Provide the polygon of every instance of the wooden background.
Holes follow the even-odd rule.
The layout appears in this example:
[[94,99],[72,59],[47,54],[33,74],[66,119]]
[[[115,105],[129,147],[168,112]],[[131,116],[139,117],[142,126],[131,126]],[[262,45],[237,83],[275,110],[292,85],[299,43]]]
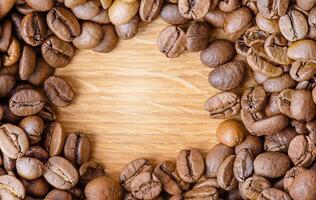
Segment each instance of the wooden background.
[[78,51],[71,64],[65,68],[57,70],[57,74],[65,78],[73,86],[76,96],[75,103],[67,108],[59,109],[59,120],[63,122],[66,132],[81,131],[90,135],[93,142],[93,159],[104,164],[108,172],[117,176],[125,164],[139,157],[144,157],[154,162],[167,159],[174,160],[180,150],[186,148],[197,148],[206,153],[216,142],[215,130],[220,120],[211,120],[203,109],[204,104],[209,97],[217,92],[208,84],[207,77],[210,69],[199,62],[199,53],[186,53],[175,59],[168,59],[156,49],[156,41],[159,33],[167,24],[159,19],[150,24],[142,24],[138,34],[134,39],[127,41],[120,41],[118,47],[112,52],[108,54],[98,54],[91,51]]

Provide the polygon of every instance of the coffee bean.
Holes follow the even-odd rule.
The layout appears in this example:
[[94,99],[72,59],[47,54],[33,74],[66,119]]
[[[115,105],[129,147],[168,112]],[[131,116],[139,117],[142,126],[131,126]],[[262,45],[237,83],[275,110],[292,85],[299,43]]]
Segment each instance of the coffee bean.
[[125,189],[125,190],[130,191],[131,191],[131,183],[136,176],[141,173],[148,172],[152,173],[151,172],[153,171],[153,167],[151,165],[147,160],[143,159],[137,159],[131,162],[126,165],[125,166],[122,171],[119,178],[120,182]]
[[291,141],[297,134],[293,128],[289,128],[289,127],[279,132],[265,137],[264,147],[265,151],[273,151],[284,152],[286,153],[288,151],[289,145]]
[[52,76],[45,80],[44,87],[45,93],[50,102],[54,104],[55,106],[64,107],[69,106],[72,102],[74,97],[74,93],[71,87],[66,81],[59,77],[55,76]]
[[9,102],[10,109],[12,113],[18,116],[28,116],[33,115],[39,112],[44,107],[45,101],[45,100],[43,96],[38,90],[32,89],[22,89],[13,94]]
[[253,163],[254,158],[251,152],[247,149],[243,149],[243,150],[239,152],[236,156],[233,166],[233,170],[234,176],[239,182],[243,182],[249,177],[250,177],[253,173],[254,168]]
[[110,20],[108,13],[108,10],[101,9],[99,13],[97,14],[99,15],[97,15],[91,19],[90,20],[90,21],[101,24],[109,24],[111,23]]
[[282,114],[279,109],[278,104],[278,99],[279,93],[273,93],[270,95],[265,108],[265,113],[268,117],[272,117],[277,115]]
[[291,160],[294,164],[295,165],[307,167],[313,163],[313,162],[316,158],[316,147],[309,136],[299,135],[295,137],[294,137],[290,143],[288,151],[288,155]]
[[256,16],[256,23],[258,27],[262,30],[267,32],[271,34],[277,34],[281,33],[281,31],[279,25],[279,19],[270,19],[266,18],[259,13]]
[[297,10],[289,10],[286,15],[282,16],[279,21],[279,25],[281,32],[286,39],[290,41],[296,41],[302,39],[307,35],[308,31],[308,25],[307,20],[303,14]]
[[42,58],[37,59],[36,66],[34,71],[32,75],[29,77],[28,82],[36,86],[39,86],[43,84],[46,79],[54,73],[54,68],[53,68],[46,63]]
[[162,190],[162,186],[155,174],[148,172],[143,172],[145,173],[141,173],[135,177],[131,183],[131,189],[133,196],[134,196],[138,199],[153,199],[157,197],[159,197],[158,196]]
[[269,57],[272,61],[278,64],[284,65],[288,65],[292,63],[292,60],[287,56],[288,42],[283,36],[279,35],[270,35],[265,42],[264,47],[265,51]]
[[80,25],[82,26],[82,30],[80,35],[76,37],[73,41],[74,46],[80,49],[90,49],[95,47],[101,42],[104,35],[103,29],[102,28],[99,24],[87,21],[85,21]]
[[297,6],[298,6],[303,9],[307,11],[311,10],[311,9],[315,6],[316,2],[312,0],[297,0],[296,2]]
[[23,19],[21,23],[21,34],[24,41],[28,44],[32,46],[38,46],[43,42],[47,32],[45,20],[44,20],[43,16],[38,13],[29,13],[31,14],[27,14]]
[[178,7],[180,12],[183,17],[190,19],[200,19],[204,17],[208,11],[210,7],[210,1],[204,0],[199,0],[195,1],[191,0],[178,0]]
[[241,123],[236,120],[231,120],[233,119],[224,121],[217,127],[216,134],[218,141],[227,146],[232,147],[236,146],[237,145],[243,141],[245,133],[245,130]]
[[56,156],[60,154],[61,154],[62,151],[65,143],[66,137],[66,135],[61,124],[58,122],[53,122],[49,123],[45,131],[46,137],[45,135],[44,146],[45,148],[48,152],[50,156]]
[[131,19],[128,23],[120,25],[116,25],[115,28],[117,34],[119,38],[123,40],[127,40],[131,39],[136,36],[139,27],[140,19],[138,15],[135,16],[135,17]]
[[293,88],[296,86],[296,81],[293,79],[292,78],[289,73],[285,73],[278,77],[271,78],[264,82],[263,86],[265,90],[266,91],[271,93],[275,93],[283,91],[284,89]]
[[72,13],[68,9],[60,7],[55,7],[48,12],[46,18],[47,24],[51,31],[58,37],[63,40],[67,42],[71,42],[75,37],[79,36],[81,32],[81,28],[79,22]]
[[111,5],[113,1],[114,0],[100,0],[100,2],[102,6],[104,9],[108,9]]
[[241,107],[246,110],[252,113],[255,113],[262,110],[264,107],[267,101],[267,95],[265,91],[262,86],[257,86],[255,87],[251,87],[246,89],[243,94],[241,100]]
[[225,40],[216,40],[209,44],[207,48],[201,51],[200,58],[202,63],[207,66],[214,68],[221,65],[226,63],[232,60],[235,55],[235,51],[233,46],[229,41]]
[[304,167],[296,166],[288,170],[284,177],[283,186],[284,184],[284,190],[289,191],[291,185],[294,179],[300,174],[306,171],[306,169]]
[[184,199],[206,199],[219,200],[219,193],[216,188],[210,187],[202,187],[204,188],[200,188],[194,189],[189,191],[184,194]]
[[47,151],[42,147],[37,145],[32,145],[34,146],[30,146],[28,150],[26,151],[25,156],[30,157],[36,158],[43,162],[45,162],[49,159],[49,155]]
[[43,0],[45,1],[41,0],[25,0],[28,5],[38,11],[44,12],[45,11],[49,11],[52,7],[53,9],[54,4],[54,0]]
[[208,77],[208,80],[211,86],[218,89],[223,91],[227,91],[235,89],[241,84],[244,79],[246,68],[244,63],[240,61],[233,61],[228,63],[221,65],[217,67],[212,71],[210,73]]
[[247,178],[245,182],[241,182],[239,185],[239,189],[240,193],[243,198],[253,199],[257,199],[263,190],[267,188],[270,188],[271,185],[269,181],[261,176],[255,175],[254,176]]
[[94,0],[87,0],[87,1],[83,3],[71,8],[72,12],[78,19],[87,20],[91,19],[97,15],[100,11],[100,1]]
[[16,6],[16,8],[21,14],[26,15],[32,13],[37,11],[35,9],[30,7],[25,1],[26,0],[20,0],[22,1],[17,1]]
[[86,197],[88,200],[97,199],[102,199],[121,200],[123,197],[123,192],[120,185],[114,180],[108,177],[103,176],[95,179],[91,181],[86,185],[85,189],[85,193]]
[[[0,52],[6,52],[10,44],[10,42],[12,35],[12,24],[11,20],[5,19],[4,19],[1,24],[0,27],[1,27],[0,34],[1,35],[0,42]],[[0,12],[0,17],[1,15],[1,10]]]
[[262,146],[260,138],[252,135],[248,134],[242,142],[235,147],[235,154],[237,154],[238,155],[240,151],[246,150],[248,151],[255,157],[261,153],[263,149],[263,144]]
[[164,1],[162,0],[143,0],[140,2],[139,13],[140,17],[143,21],[150,22],[151,22],[158,17],[163,5]]
[[186,45],[186,40],[185,33],[180,27],[174,26],[169,26],[162,30],[158,38],[157,44],[159,51],[166,55],[169,58],[174,58],[179,56],[184,52]]
[[45,167],[43,163],[39,160],[35,158],[27,157],[21,157],[23,158],[18,158],[16,162],[16,167],[18,175],[28,180],[32,180],[36,179],[40,177],[44,174]]
[[186,32],[186,49],[191,52],[198,52],[204,49],[208,44],[209,40],[210,30],[211,30],[208,24],[204,22],[199,22],[195,21],[197,22],[193,22],[189,27]]
[[0,96],[1,98],[5,97],[12,91],[16,84],[15,78],[11,75],[7,75],[3,74],[4,75],[0,75]]
[[230,118],[234,116],[239,112],[241,107],[240,103],[240,99],[235,93],[229,92],[224,92],[217,94],[210,98],[208,100],[204,107],[205,110],[209,112],[210,117],[216,119],[226,119]]
[[88,161],[86,162],[85,162],[80,166],[79,171],[80,181],[84,183],[87,183],[92,180],[96,178],[101,176],[105,176],[106,174],[104,167],[100,164],[93,161]]
[[46,195],[49,191],[49,186],[43,177],[34,180],[30,180],[22,179],[21,181],[25,188],[27,194],[28,194],[34,197],[42,198],[46,196]]
[[259,41],[266,41],[267,39],[270,35],[268,32],[262,30],[257,26],[253,26],[247,29],[242,37],[245,44],[250,48],[252,45],[253,44]]
[[19,64],[19,76],[21,80],[26,80],[30,78],[30,76],[34,73],[36,66],[36,54],[33,48],[27,45],[23,47],[23,49]]
[[[308,134],[309,132],[309,130],[307,128],[307,122],[298,120],[292,120],[291,123],[292,126],[298,134]],[[312,121],[311,123],[313,123]]]
[[3,0],[5,1],[1,1],[0,6],[0,19],[4,17],[11,9],[15,4],[16,2],[16,0]]
[[234,176],[233,169],[234,163],[236,156],[234,155],[230,155],[222,162],[218,170],[217,175],[217,180],[220,187],[227,191],[230,191],[236,189],[238,185],[238,183],[235,177]]
[[316,55],[316,50],[315,52],[316,46],[316,42],[312,40],[305,39],[293,43],[288,49],[287,54],[288,57],[294,60],[303,61],[313,60],[314,59]]
[[116,33],[115,29],[113,25],[103,25],[102,28],[104,32],[104,36],[102,40],[93,50],[97,52],[103,53],[107,53],[113,50],[116,46],[118,42],[118,37]]
[[289,194],[286,193],[281,190],[280,190],[273,188],[268,188],[264,189],[261,193],[258,198],[258,200],[270,200],[275,199],[290,200],[292,199]]
[[76,199],[80,200],[78,199],[84,199],[84,191],[82,189],[78,188],[73,188],[68,191],[70,194],[71,194],[72,198],[76,200]]
[[44,177],[48,183],[58,189],[64,190],[68,190],[74,187],[77,183],[79,179],[79,176],[77,171],[70,162],[65,159],[61,157],[55,156],[56,157],[51,157],[46,164],[46,168],[47,168],[44,174]]
[[19,42],[15,37],[11,37],[10,43],[8,48],[5,54],[2,59],[2,62],[3,66],[11,66],[18,62],[20,58],[21,54],[21,47]]
[[169,24],[175,25],[179,25],[184,24],[190,21],[190,19],[188,19],[182,16],[178,8],[177,4],[165,4],[162,9],[160,13],[160,17],[166,22]]
[[39,116],[44,119],[49,121],[53,121],[56,120],[56,114],[54,110],[53,110],[49,104],[45,104],[44,108],[38,113]]
[[227,16],[227,13],[219,9],[212,9],[214,10],[209,10],[207,14],[206,14],[204,18],[208,23],[217,28],[222,28],[224,27],[224,23]]
[[78,132],[80,133],[75,133],[69,134],[66,140],[64,147],[64,152],[65,158],[69,161],[74,164],[80,165],[89,160],[90,156],[90,149],[91,144],[89,139],[85,134]]
[[240,5],[240,0],[220,0],[218,6],[219,9],[225,12],[231,12],[237,9]]
[[257,4],[260,15],[261,13],[265,18],[274,19],[278,18],[281,16],[285,15],[289,5],[289,0],[257,0]]
[[37,143],[41,140],[41,136],[45,127],[45,125],[43,121],[39,116],[33,115],[34,116],[29,116],[24,118],[20,121],[19,126],[24,130],[27,135],[29,142],[31,145]]
[[64,3],[66,7],[71,8],[75,7],[86,2],[88,0],[64,0]]
[[301,62],[299,61],[295,61],[292,65],[291,69],[290,70],[290,74],[293,79],[297,81],[306,81],[312,78],[316,73],[316,62],[312,61]]
[[75,50],[72,44],[64,41],[55,36],[51,36],[44,40],[41,47],[41,52],[44,60],[51,66],[56,68],[63,67],[64,67],[69,64],[69,63],[71,59],[74,55],[75,54]]
[[109,10],[109,17],[111,22],[115,25],[120,25],[128,23],[137,13],[140,5],[140,1],[138,0],[133,1],[131,2],[127,2],[123,0],[114,0],[114,1],[110,7]]
[[203,158],[201,154],[198,150],[194,149],[190,149],[188,150],[184,150],[180,151],[177,157],[177,163],[176,161],[177,168],[180,178],[186,182],[190,183],[195,182],[201,177],[204,172],[205,167]]
[[220,189],[220,186],[219,186],[216,178],[210,178],[212,179],[207,179],[200,181],[195,184],[194,185],[192,189],[202,188],[207,187],[212,187],[218,189]]
[[304,172],[296,177],[290,187],[289,192],[291,196],[294,200],[300,199],[314,199],[316,196],[316,192],[314,188],[316,187],[316,172],[311,170],[308,170]]
[[20,181],[20,180],[15,177],[8,175],[3,175],[1,176],[0,177],[0,183],[3,187],[0,190],[1,194],[1,198],[6,199],[14,200],[17,199],[24,199],[26,191],[23,185]]
[[44,200],[60,200],[58,199],[67,200],[73,200],[73,199],[70,193],[66,191],[55,189],[51,191],[46,195],[46,196]]

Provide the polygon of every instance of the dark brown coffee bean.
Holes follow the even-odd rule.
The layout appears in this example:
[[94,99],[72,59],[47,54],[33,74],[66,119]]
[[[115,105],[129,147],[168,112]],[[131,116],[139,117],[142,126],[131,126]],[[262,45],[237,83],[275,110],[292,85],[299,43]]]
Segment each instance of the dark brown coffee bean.
[[153,167],[151,165],[147,160],[143,159],[137,159],[131,162],[126,165],[125,166],[122,171],[119,178],[120,182],[125,189],[125,190],[130,191],[131,191],[131,183],[136,176],[141,173],[148,172],[152,173],[151,172],[153,171]]
[[84,199],[84,191],[82,189],[78,188],[73,188],[68,191],[71,195],[74,200],[80,200]]
[[55,106],[64,107],[69,106],[72,102],[74,97],[74,93],[71,87],[66,81],[59,77],[55,76],[51,76],[45,81],[44,86],[45,93],[50,102],[54,104]]
[[288,151],[289,145],[291,141],[297,134],[293,128],[289,128],[289,127],[279,132],[265,137],[264,147],[265,151],[275,151],[284,152],[286,153]]
[[45,120],[52,121],[56,120],[57,116],[56,118],[56,114],[55,112],[49,104],[45,104],[44,108],[38,113],[39,116]]
[[297,135],[299,136],[294,137],[290,143],[288,151],[288,155],[291,160],[294,164],[294,165],[299,166],[307,167],[311,165],[316,158],[316,147],[315,145],[309,136],[301,135]]
[[86,2],[88,0],[64,0],[64,3],[66,7],[71,8],[75,7]]
[[218,169],[217,178],[218,183],[220,187],[227,191],[230,191],[236,189],[238,185],[238,183],[235,177],[234,176],[233,169],[234,163],[236,156],[234,155],[230,155],[223,161]]
[[257,0],[257,4],[260,15],[261,13],[265,18],[274,19],[278,18],[281,16],[285,15],[289,5],[289,0]]
[[177,168],[180,178],[186,182],[191,183],[195,182],[201,177],[204,172],[205,167],[203,158],[201,154],[198,150],[194,149],[190,149],[188,150],[184,150],[180,151],[177,157],[177,163],[176,161]]
[[218,89],[223,91],[227,91],[235,89],[241,84],[244,78],[246,69],[245,64],[241,61],[233,61],[228,63],[221,65],[217,67],[212,71],[210,73],[208,77],[208,80],[211,86]]
[[312,40],[306,39],[305,39],[293,43],[288,49],[287,54],[288,57],[294,60],[303,61],[313,60],[315,58],[316,54],[316,42]]
[[162,30],[158,38],[157,44],[158,46],[159,51],[166,55],[166,56],[170,58],[174,58],[179,56],[184,52],[186,45],[186,40],[185,33],[180,27],[174,26],[169,26]]
[[316,62],[312,61],[301,62],[299,61],[294,61],[296,62],[292,63],[292,66],[290,70],[290,74],[293,79],[297,81],[306,81],[314,77],[315,74],[316,76]]
[[143,0],[140,2],[139,13],[140,17],[143,21],[150,22],[151,22],[158,17],[162,8],[164,1],[162,0]]
[[23,47],[23,49],[19,65],[19,76],[21,80],[25,80],[29,79],[32,74],[34,73],[36,66],[36,54],[33,48],[27,45]]
[[167,192],[168,194],[172,195],[182,193],[182,191],[184,191],[189,188],[190,184],[186,183],[187,182],[182,181],[178,174],[177,170],[176,172],[176,164],[170,161],[164,161],[157,165],[154,171],[154,173],[160,181],[163,187],[163,190]]
[[16,83],[15,79],[12,75],[8,75],[2,74],[4,75],[0,75],[0,98],[6,97],[13,89],[15,87]]
[[315,191],[316,183],[316,172],[311,170],[308,170],[304,172],[296,177],[293,181],[290,187],[289,192],[291,196],[294,200],[301,199],[315,199],[316,197],[316,189]]
[[193,22],[189,27],[186,32],[186,49],[191,52],[197,52],[203,50],[208,44],[209,40],[210,30],[211,30],[208,24],[204,22],[200,22],[196,21],[197,22]]
[[116,33],[115,29],[113,25],[103,25],[102,28],[104,31],[104,36],[102,40],[93,50],[97,52],[103,53],[107,53],[113,50],[116,46],[118,42],[118,37]]
[[269,57],[272,61],[278,64],[284,65],[288,65],[292,63],[293,61],[287,56],[288,42],[282,35],[270,35],[266,40],[264,46],[265,51]]
[[104,199],[119,200],[123,199],[123,192],[120,185],[114,180],[108,177],[102,176],[104,177],[99,177],[89,182],[85,188],[85,195],[87,199]]
[[159,197],[158,196],[162,190],[162,186],[160,182],[156,176],[155,175],[155,174],[149,172],[145,172],[136,176],[133,180],[131,184],[131,189],[133,196],[134,196],[138,199],[153,199],[157,197]]
[[241,99],[241,104],[242,108],[252,113],[255,113],[262,110],[264,107],[267,101],[267,95],[265,91],[262,86],[257,86],[255,87],[247,88],[244,92]]
[[263,190],[267,188],[270,188],[271,185],[270,182],[266,179],[260,176],[255,175],[253,176],[248,178],[245,182],[241,182],[239,185],[239,189],[240,193],[243,198],[252,199],[257,199]]
[[181,15],[179,11],[178,6],[177,4],[165,4],[161,11],[160,16],[163,20],[169,24],[175,25],[179,25],[184,24],[190,21],[190,19],[186,18]]
[[71,59],[74,55],[75,54],[75,50],[72,44],[64,41],[53,35],[53,36],[48,37],[42,44],[41,48],[41,52],[44,60],[51,66],[56,68],[63,67],[64,67],[69,64],[69,63]]
[[216,40],[209,44],[207,48],[201,51],[200,57],[201,61],[203,64],[212,68],[219,66],[228,62],[232,60],[235,55],[235,50],[233,46],[229,41],[225,40]]
[[204,17],[208,11],[210,7],[210,1],[204,0],[199,0],[195,1],[191,0],[178,0],[178,4],[179,10],[182,16],[189,19],[200,19]]
[[25,133],[22,129],[17,126],[10,124],[3,124],[0,128],[0,148],[3,153],[8,157],[14,159],[16,159],[22,157],[26,152],[29,147],[29,143],[27,137]]
[[296,166],[294,167],[287,171],[287,172],[284,177],[283,186],[284,184],[284,190],[289,191],[291,185],[294,179],[300,174],[306,171],[306,169],[304,167]]
[[4,114],[3,115],[3,121],[8,123],[12,123],[13,124],[18,123],[18,121],[22,118],[13,114],[9,107],[9,105],[5,104],[3,107]]
[[224,23],[227,16],[227,13],[219,9],[212,9],[214,10],[209,10],[207,14],[206,14],[204,18],[208,23],[217,28],[222,28],[224,27]]
[[45,101],[44,97],[43,96],[40,91],[33,89],[22,89],[13,94],[9,102],[10,109],[12,113],[18,116],[26,116],[33,115],[39,112],[44,107]]
[[19,42],[16,38],[12,36],[10,42],[9,46],[5,54],[2,58],[2,65],[5,66],[11,66],[18,62],[21,56],[21,47]]
[[58,37],[63,40],[67,42],[71,42],[75,37],[79,36],[81,32],[81,28],[79,22],[72,13],[68,9],[60,7],[55,7],[49,11],[46,17],[47,24],[51,31]]
[[63,190],[67,190],[73,188],[77,183],[79,179],[79,176],[77,171],[70,162],[65,159],[61,157],[55,156],[56,157],[51,157],[46,164],[47,169],[44,174],[44,177],[48,183],[55,187],[55,188]]
[[36,86],[39,86],[43,84],[46,79],[54,73],[54,68],[53,68],[46,63],[42,58],[38,58],[40,59],[37,59],[35,70],[31,76],[29,77],[28,82]]
[[78,132],[80,133],[75,133],[69,134],[66,140],[64,147],[64,152],[65,158],[69,161],[74,164],[76,164],[79,166],[90,159],[90,149],[91,144],[89,138],[85,134]]
[[79,171],[80,181],[84,183],[87,183],[92,180],[96,178],[101,176],[105,176],[106,174],[104,167],[100,164],[93,161],[88,161],[86,162],[85,162],[80,166]]
[[34,116],[29,116],[24,118],[20,121],[19,126],[24,130],[27,135],[29,142],[31,145],[37,143],[41,140],[41,136],[45,127],[43,120],[39,116],[33,115]]
[[229,92],[224,92],[217,94],[210,98],[208,100],[204,107],[205,110],[209,112],[210,117],[216,119],[226,119],[230,118],[234,116],[239,112],[241,107],[240,103],[240,99],[235,93]]
[[88,20],[96,16],[100,11],[100,1],[94,0],[87,0],[87,1],[83,3],[71,8],[72,12],[76,17],[76,18],[84,20]]
[[138,15],[135,15],[128,23],[120,25],[116,25],[115,28],[117,34],[119,38],[123,40],[127,40],[131,39],[137,35],[139,26],[141,20],[140,19]]
[[21,157],[23,158],[18,158],[16,162],[16,166],[17,172],[19,176],[28,180],[32,180],[36,179],[40,177],[44,174],[45,168],[44,164],[39,160],[35,158],[27,157]]
[[219,194],[218,190],[212,187],[202,187],[204,188],[200,188],[194,189],[189,191],[184,194],[184,200],[194,199],[198,200],[199,199],[206,199],[219,200]]
[[245,137],[244,141],[239,144],[235,147],[235,154],[240,154],[238,153],[244,150],[247,150],[255,157],[261,153],[263,149],[263,145],[261,143],[260,138],[257,137],[249,134]]
[[290,200],[292,199],[289,194],[286,194],[288,193],[281,191],[283,190],[279,190],[274,188],[267,188],[265,189],[261,192],[261,193],[258,198],[258,200],[271,200],[275,199],[286,200]]
[[47,151],[42,147],[37,145],[32,145],[34,146],[30,146],[25,155],[25,156],[29,157],[33,157],[38,159],[43,162],[45,162],[49,159],[49,155]]
[[27,14],[23,19],[21,23],[21,26],[22,32],[21,32],[23,40],[28,44],[32,46],[37,46],[41,44],[43,42],[47,32],[46,23],[44,17],[37,13],[29,13],[31,14]]
[[25,187],[26,193],[34,197],[42,198],[46,196],[46,195],[49,191],[49,186],[47,182],[46,182],[44,178],[37,178],[39,179],[31,180],[21,179],[21,181]]
[[81,25],[82,26],[82,30],[80,35],[76,37],[73,41],[74,46],[80,49],[90,49],[95,47],[101,42],[104,35],[104,32],[102,28],[99,24],[87,21],[83,21]]
[[1,176],[0,177],[0,183],[3,187],[0,190],[2,199],[15,200],[20,199],[24,199],[25,195],[26,192],[24,187],[20,180],[15,177],[8,175],[3,175]]
[[254,168],[253,164],[254,158],[250,150],[246,149],[241,150],[236,156],[233,166],[233,172],[235,177],[239,182],[243,182],[249,177],[252,175]]
[[[0,40],[0,52],[6,52],[9,47],[12,34],[12,22],[8,19],[4,19],[1,24],[0,27],[1,27],[0,32],[1,37]],[[0,17],[1,15],[1,10],[0,12]]]
[[62,151],[65,143],[66,137],[66,135],[61,124],[58,122],[51,122],[47,127],[45,131],[46,137],[45,135],[44,146],[45,148],[48,152],[50,156],[56,156],[60,154],[61,154]]
[[293,88],[296,86],[296,81],[293,79],[292,78],[289,73],[285,73],[278,77],[271,78],[264,82],[263,86],[265,90],[266,91],[272,93],[277,93],[283,91],[284,89]]

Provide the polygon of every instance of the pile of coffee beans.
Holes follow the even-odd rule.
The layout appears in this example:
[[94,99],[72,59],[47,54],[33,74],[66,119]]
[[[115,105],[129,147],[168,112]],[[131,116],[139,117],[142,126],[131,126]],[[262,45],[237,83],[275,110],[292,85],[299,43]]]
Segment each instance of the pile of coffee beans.
[[[0,0],[0,6],[0,156],[0,199],[9,200],[35,199],[54,200],[143,200],[237,200],[241,199],[260,200],[316,200],[316,0],[126,0]],[[123,168],[118,181],[109,177],[101,164],[90,160],[91,143],[88,136],[81,132],[67,133],[56,118],[56,107],[66,107],[72,103],[75,95],[70,85],[62,78],[54,75],[55,69],[68,66],[77,49],[91,49],[96,52],[107,53],[114,49],[120,39],[131,39],[136,35],[141,21],[150,23],[159,16],[170,25],[159,34],[157,45],[159,50],[169,58],[179,57],[185,50],[192,52],[200,52],[201,63],[213,69],[209,75],[209,85],[222,91],[209,99],[204,107],[213,119],[225,119],[218,127],[216,133],[219,142],[205,156],[198,149],[187,149],[180,151],[175,161],[163,161],[156,165],[147,159],[137,159],[129,163]],[[239,92],[249,70],[257,85]],[[211,37],[214,29],[221,30],[229,39],[215,39]],[[241,112],[241,120],[233,119]]]

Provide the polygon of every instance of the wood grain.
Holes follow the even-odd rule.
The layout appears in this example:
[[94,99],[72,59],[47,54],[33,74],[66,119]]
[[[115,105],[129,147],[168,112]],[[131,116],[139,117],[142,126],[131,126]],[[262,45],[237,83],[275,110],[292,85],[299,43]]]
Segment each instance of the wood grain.
[[120,41],[118,47],[112,52],[108,54],[98,54],[91,51],[78,51],[71,64],[65,68],[57,70],[57,74],[65,78],[73,86],[76,96],[74,104],[67,108],[59,109],[59,120],[63,122],[66,132],[81,131],[90,135],[93,142],[93,159],[103,163],[109,173],[117,175],[126,163],[138,157],[144,157],[153,161],[169,159],[174,160],[179,150],[186,148],[197,148],[205,152],[211,148],[216,142],[215,131],[220,120],[211,120],[203,109],[203,105],[210,96],[218,92],[208,84],[207,77],[210,69],[200,63],[199,53],[186,53],[175,59],[168,59],[156,49],[156,41],[160,31],[167,25],[162,20],[157,20],[151,24],[142,24],[138,34],[134,39],[127,41]]

